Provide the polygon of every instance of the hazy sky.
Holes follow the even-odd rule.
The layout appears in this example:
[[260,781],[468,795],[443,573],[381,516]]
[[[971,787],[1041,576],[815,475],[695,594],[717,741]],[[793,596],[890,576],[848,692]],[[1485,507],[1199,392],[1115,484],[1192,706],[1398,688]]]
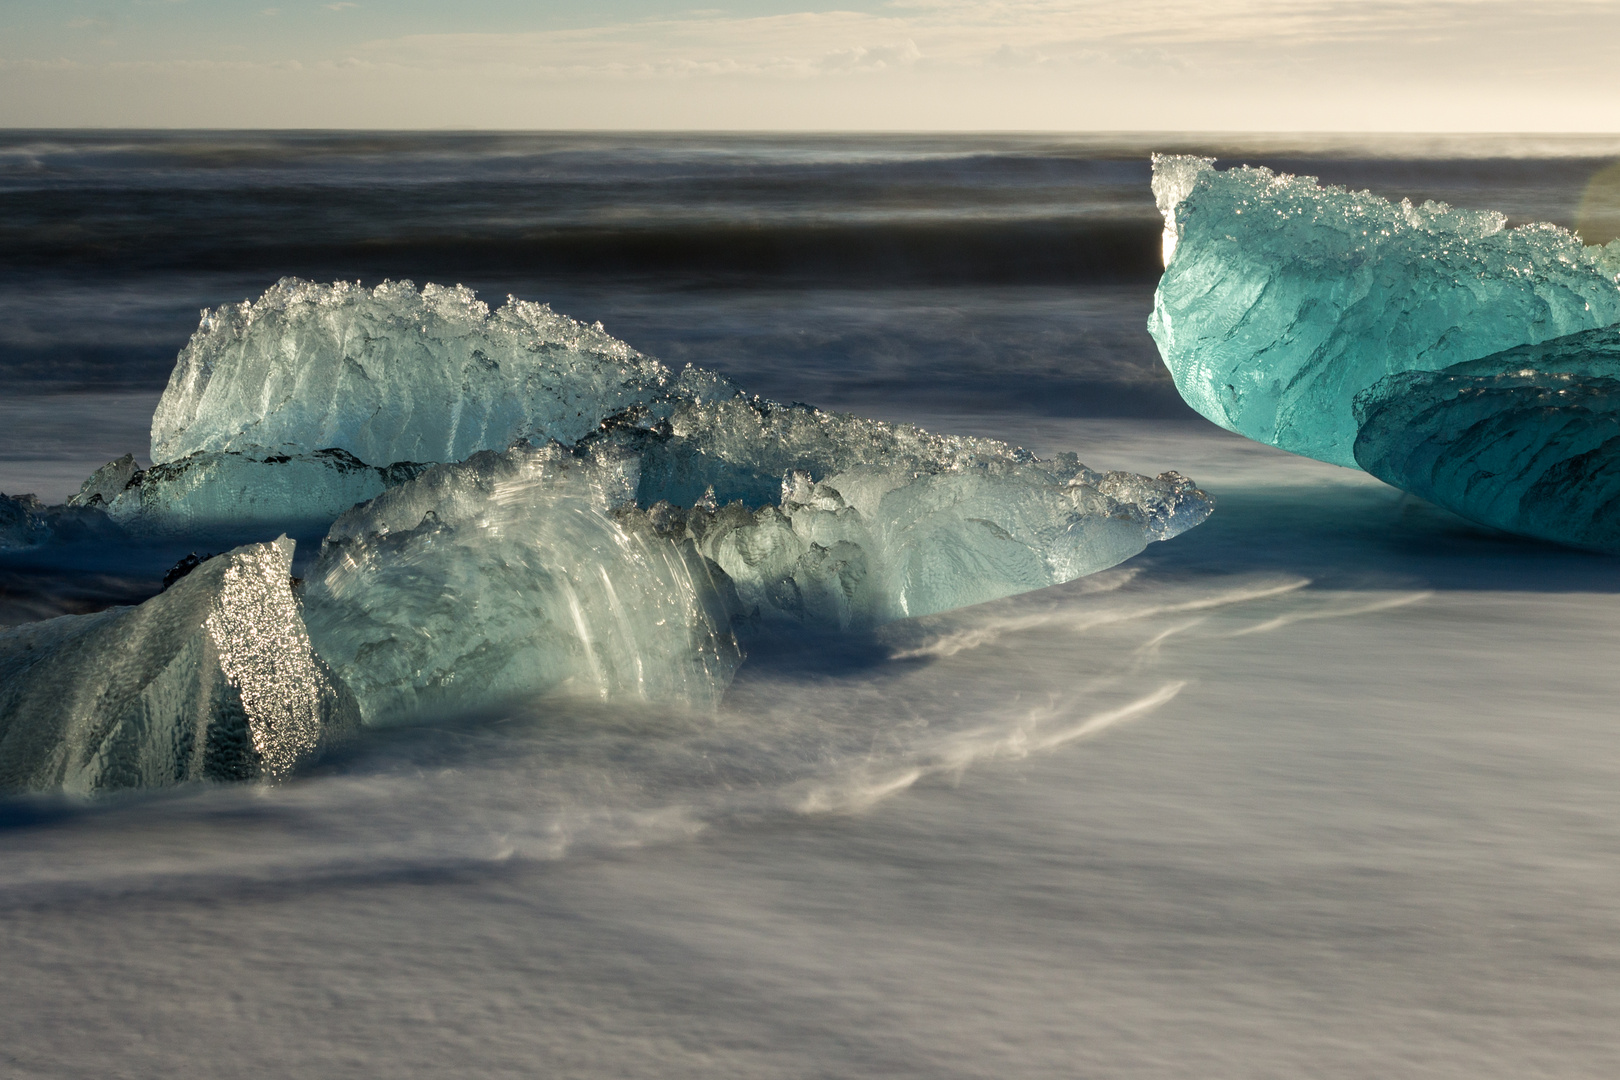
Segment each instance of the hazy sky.
[[0,0],[0,126],[115,126],[304,127],[1520,131],[1614,131],[1620,128],[1620,69],[1611,49],[1620,36],[1620,0],[1422,0],[1410,3],[1342,0],[921,0],[753,0],[700,9],[654,0],[252,0]]

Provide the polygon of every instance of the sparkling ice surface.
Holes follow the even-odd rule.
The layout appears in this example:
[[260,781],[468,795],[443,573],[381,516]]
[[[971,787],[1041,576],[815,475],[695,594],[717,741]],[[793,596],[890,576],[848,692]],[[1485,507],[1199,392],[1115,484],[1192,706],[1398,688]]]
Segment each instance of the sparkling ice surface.
[[1507,229],[1503,215],[1429,202],[1417,207],[1254,167],[1217,171],[1207,158],[1155,156],[1153,189],[1165,222],[1165,266],[1149,327],[1184,399],[1200,413],[1228,430],[1320,460],[1353,467],[1356,430],[1351,403],[1358,392],[1396,371],[1434,371],[1518,345],[1535,343],[1620,321],[1620,245],[1589,249],[1568,231],[1544,223]]
[[354,700],[310,647],[288,579],[294,543],[285,539],[243,547],[209,560],[165,592],[135,607],[53,619],[0,631],[0,790],[94,793],[117,789],[162,787],[190,780],[237,780],[285,776],[359,721]]

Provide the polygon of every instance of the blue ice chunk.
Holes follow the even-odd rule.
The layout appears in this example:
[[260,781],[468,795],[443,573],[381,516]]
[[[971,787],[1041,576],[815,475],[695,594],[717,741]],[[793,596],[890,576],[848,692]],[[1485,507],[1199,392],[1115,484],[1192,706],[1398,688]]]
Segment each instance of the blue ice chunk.
[[132,454],[126,454],[96,470],[81,486],[80,490],[66,501],[67,506],[104,507],[109,505],[130,486],[130,484],[143,474]]
[[545,694],[711,707],[717,703],[741,657],[731,632],[726,590],[690,542],[660,536],[621,511],[633,508],[636,460],[622,452],[580,456],[553,444],[476,454],[463,463],[437,466],[338,519],[307,579],[304,610],[315,646],[357,695],[366,723],[383,724],[500,704],[516,697]]
[[747,610],[766,620],[829,629],[865,628],[903,617],[935,613],[1057,584],[1112,566],[1203,521],[1214,502],[1187,479],[1171,472],[1156,478],[1088,470],[1071,453],[1047,460],[995,439],[933,434],[921,428],[738,395],[710,400],[674,399],[647,414],[614,418],[587,445],[633,454],[638,461],[637,502],[645,508],[666,502],[703,552],[732,578]]
[[468,288],[386,281],[372,290],[347,281],[324,286],[288,277],[256,300],[205,312],[199,328],[180,356],[152,420],[151,460],[160,464],[195,453],[259,449],[295,453],[337,447],[376,467],[399,461],[454,462],[481,450],[504,450],[518,439],[575,441],[608,415],[660,396],[670,379],[666,368],[603,331],[554,313],[548,306],[513,299],[493,312]]
[[1578,333],[1537,345],[1519,347],[1435,372],[1408,372],[1387,377],[1357,396],[1355,410],[1361,426],[1354,447],[1357,462],[1371,474],[1475,521],[1521,535],[1620,554],[1620,326]]
[[804,471],[819,479],[860,468],[916,473],[950,471],[985,465],[1029,465],[1037,460],[1030,452],[995,439],[934,434],[914,425],[875,420],[800,404],[785,405],[739,392],[700,394],[688,392],[684,384],[695,377],[695,369],[688,369],[677,392],[652,408],[634,410],[613,418],[587,440],[591,445],[619,447],[640,456],[637,501],[644,507],[660,501],[688,508],[706,496],[722,506],[737,500],[752,508],[779,503],[784,474]]
[[1589,249],[1568,231],[1543,223],[1508,229],[1502,214],[1385,199],[1259,168],[1214,169],[1212,158],[1155,155],[1153,189],[1165,222],[1165,266],[1149,327],[1182,395],[1193,408],[1222,427],[1290,451],[1342,465],[1355,465],[1354,395],[1387,375],[1408,370],[1433,371],[1522,344],[1539,342],[1620,321],[1620,243]]
[[733,581],[745,613],[765,623],[828,630],[863,629],[901,618],[941,612],[1066,582],[1111,567],[1205,520],[1214,502],[1185,478],[1171,472],[1154,478],[1122,473],[1096,474],[1067,455],[1065,460],[988,461],[920,471],[856,463],[817,482],[808,472],[792,471],[784,479],[779,503],[751,511],[739,502],[723,508],[698,505],[684,523],[704,554]]
[[[1184,477],[1092,472],[1067,455],[1048,462],[989,440],[970,459],[897,457],[894,465],[869,463],[856,452],[818,481],[805,471],[790,471],[769,503],[754,510],[739,500],[723,507],[706,491],[687,509],[663,500],[638,508],[642,463],[675,435],[639,429],[634,447],[608,437],[574,448],[521,446],[434,468],[344,515],[334,524],[305,588],[305,613],[314,645],[358,696],[367,724],[386,724],[448,711],[487,707],[527,694],[557,694],[713,706],[723,693],[741,656],[733,632],[769,623],[836,631],[964,606],[1066,581],[1112,566],[1204,520],[1213,502]],[[781,441],[761,435],[751,408],[730,418],[740,426],[725,435],[742,462],[786,451]],[[935,438],[912,430],[913,451]]]

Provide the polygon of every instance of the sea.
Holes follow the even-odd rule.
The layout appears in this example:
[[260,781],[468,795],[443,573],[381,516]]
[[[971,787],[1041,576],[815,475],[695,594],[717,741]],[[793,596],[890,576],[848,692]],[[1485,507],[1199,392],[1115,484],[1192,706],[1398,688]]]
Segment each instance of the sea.
[[[1218,502],[1210,521],[1113,569],[1065,585],[846,637],[762,643],[713,712],[550,698],[365,736],[279,785],[204,787],[85,801],[38,797],[0,801],[0,1069],[6,1077],[1091,1078],[1589,1078],[1620,1074],[1620,561],[1474,527],[1359,472],[1294,457],[1217,429],[1182,404],[1145,328],[1161,263],[1150,153],[1199,153],[1419,202],[1428,198],[1578,228],[1590,243],[1620,232],[1620,136],[964,135],[0,131],[0,490],[60,502],[107,459],[147,451],[150,414],[202,310],[256,296],[280,278],[467,284],[488,300],[542,300],[671,364],[711,367],[761,395],[1078,455],[1093,468],[1189,474]],[[63,568],[12,557],[0,565],[0,626],[140,601],[161,587],[162,567]]]

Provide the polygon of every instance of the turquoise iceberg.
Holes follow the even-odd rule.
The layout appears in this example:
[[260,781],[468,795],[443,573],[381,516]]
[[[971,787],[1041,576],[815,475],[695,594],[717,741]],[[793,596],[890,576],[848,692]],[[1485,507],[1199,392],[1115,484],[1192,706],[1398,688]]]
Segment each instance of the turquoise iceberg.
[[1356,397],[1355,410],[1361,426],[1353,448],[1357,462],[1372,475],[1468,518],[1518,534],[1620,554],[1620,326],[1573,334],[1544,344],[1520,347],[1434,372],[1408,372],[1385,378]]
[[1196,410],[1222,427],[1299,454],[1342,465],[1356,465],[1354,396],[1385,377],[1403,371],[1436,371],[1520,345],[1541,342],[1620,321],[1620,243],[1589,249],[1568,231],[1544,223],[1509,229],[1502,214],[1388,200],[1258,168],[1215,169],[1211,158],[1154,156],[1153,190],[1165,221],[1165,266],[1149,327],[1184,399]]

